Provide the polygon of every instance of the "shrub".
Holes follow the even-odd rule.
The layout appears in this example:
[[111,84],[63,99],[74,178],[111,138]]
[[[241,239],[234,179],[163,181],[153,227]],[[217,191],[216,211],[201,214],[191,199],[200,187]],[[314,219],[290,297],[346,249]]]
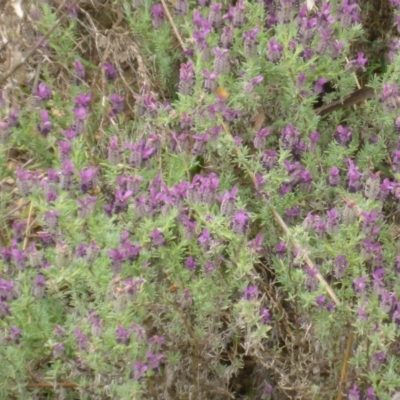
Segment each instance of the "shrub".
[[[364,49],[368,24],[363,18],[368,5],[345,1],[298,5],[291,1],[219,3],[176,1],[175,9],[145,0],[97,6],[70,4],[55,10],[47,3],[32,11],[30,22],[39,57],[50,60],[24,88],[11,86],[17,70],[6,79],[1,110],[2,208],[0,303],[1,360],[0,391],[2,398],[158,399],[303,398],[392,399],[399,386],[399,358],[400,290],[397,280],[400,270],[398,232],[400,143],[398,135],[399,64],[395,42],[390,43],[386,71],[379,70]],[[352,108],[339,106],[329,113],[325,104],[351,97],[360,81],[368,84],[376,96]],[[395,17],[399,5],[393,1],[390,17]],[[40,61],[33,59],[22,65],[31,66]]]

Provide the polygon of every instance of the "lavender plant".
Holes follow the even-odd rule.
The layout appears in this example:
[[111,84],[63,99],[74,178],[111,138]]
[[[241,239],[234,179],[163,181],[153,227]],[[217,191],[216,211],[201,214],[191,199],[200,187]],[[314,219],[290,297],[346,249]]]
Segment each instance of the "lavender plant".
[[[62,64],[62,73],[43,65],[39,78],[13,102],[10,85],[4,85],[0,112],[2,208],[0,306],[1,361],[0,390],[1,398],[131,399],[267,399],[304,398],[393,399],[399,395],[400,253],[398,242],[398,219],[400,191],[398,121],[400,70],[396,46],[391,45],[387,69],[366,82],[375,92],[375,98],[359,105],[319,116],[316,103],[343,99],[356,89],[370,63],[367,53],[356,48],[368,27],[361,24],[365,3],[350,1],[316,2],[314,9],[291,1],[176,2],[175,7],[148,0],[116,3],[107,11],[116,19],[108,28],[110,39],[101,27],[109,22],[96,19],[85,5],[68,4],[61,11],[70,17],[56,22],[56,13],[49,4],[41,4],[33,21],[36,35],[44,35],[55,25],[44,50],[52,65]],[[90,33],[88,41],[100,52],[94,57],[79,51],[82,25]],[[395,21],[399,12],[394,0],[389,6]],[[328,82],[335,90],[328,94]]]

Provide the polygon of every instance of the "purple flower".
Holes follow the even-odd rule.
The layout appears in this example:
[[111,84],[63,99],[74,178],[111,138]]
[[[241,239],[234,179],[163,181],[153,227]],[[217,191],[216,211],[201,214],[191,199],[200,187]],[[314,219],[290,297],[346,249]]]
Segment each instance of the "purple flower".
[[196,230],[197,226],[197,221],[189,219],[186,215],[182,215],[181,220],[184,226],[184,236],[186,240],[191,240],[195,235]]
[[358,309],[358,317],[359,317],[361,321],[367,321],[368,317],[369,317],[369,313],[365,310],[366,309],[361,307],[359,308]]
[[77,344],[80,351],[84,351],[87,349],[88,339],[88,335],[84,334],[80,329],[75,329],[74,332],[74,336],[75,334]]
[[356,294],[360,296],[364,294],[365,294],[367,286],[367,277],[365,276],[362,277],[354,280],[353,283],[353,287]]
[[397,84],[389,84],[385,83],[383,86],[383,90],[381,95],[380,100],[383,105],[384,110],[390,113],[394,112],[398,107],[398,102],[399,104],[398,97],[400,93],[399,94],[399,89]]
[[86,109],[88,109],[92,98],[92,96],[90,93],[84,94],[86,93],[79,93],[74,99],[75,108],[79,108],[82,107]]
[[105,75],[106,78],[108,82],[112,82],[116,80],[117,76],[117,72],[115,68],[111,63],[107,62],[103,64],[103,68]]
[[184,289],[181,297],[179,303],[182,309],[184,310],[189,309],[192,307],[193,303],[193,298],[189,290],[190,289]]
[[324,92],[325,91],[324,86],[328,81],[326,78],[322,77],[323,78],[319,78],[314,84],[314,93],[318,95]]
[[14,221],[12,225],[12,226],[14,230],[14,237],[15,241],[19,243],[20,242],[25,238],[25,231],[27,223],[26,221]]
[[341,41],[335,41],[332,43],[331,50],[331,56],[333,60],[337,60],[341,56],[344,46],[343,42]]
[[[127,301],[128,300],[133,300],[136,295],[140,289],[146,281],[145,279],[141,278],[134,280],[131,278],[129,278],[124,281],[124,287],[123,289],[125,293]],[[125,254],[125,258],[127,258],[126,252]]]
[[215,271],[217,267],[210,261],[206,261],[204,268],[204,272],[207,274],[211,274]]
[[86,257],[87,253],[88,245],[85,243],[80,243],[76,248],[74,253],[76,258],[82,258]]
[[60,150],[59,153],[59,159],[61,163],[61,164],[67,159],[70,157],[72,146],[70,141],[60,141],[56,143],[58,145]]
[[52,95],[52,90],[43,82],[41,82],[38,86],[38,87],[34,94],[35,96],[44,101],[50,99]]
[[162,336],[155,335],[151,337],[150,337],[148,341],[148,342],[153,350],[159,350],[165,343],[165,338]]
[[372,230],[371,230],[375,223],[380,217],[380,215],[374,210],[369,211],[371,212],[366,212],[362,211],[361,214],[363,218],[362,228],[362,232],[367,236],[369,236],[372,232]]
[[391,293],[389,293],[386,289],[382,289],[380,292],[379,299],[380,303],[380,307],[383,312],[388,313],[391,311],[396,303],[396,298],[395,294]]
[[365,400],[378,400],[377,395],[376,397],[375,391],[373,387],[369,387],[366,392],[366,396]]
[[44,246],[50,246],[54,244],[55,243],[55,239],[54,235],[47,232],[40,232],[39,231],[38,236],[41,240]]
[[222,4],[220,3],[212,3],[210,6],[210,10],[208,18],[208,21],[214,29],[218,29],[221,27],[222,23],[222,12],[221,14],[222,8]]
[[400,327],[400,302],[397,302],[397,303],[393,312],[391,316],[393,322],[397,324],[398,327]]
[[278,43],[276,39],[274,38],[268,42],[266,56],[267,60],[275,64],[278,63],[282,56],[284,48],[282,44]]
[[347,175],[348,180],[347,183],[347,188],[349,192],[354,193],[360,191],[362,188],[362,184],[361,179],[363,175],[359,171],[359,169],[351,159],[347,159],[347,160],[349,167]]
[[326,305],[326,310],[329,312],[335,311],[336,309],[336,305],[332,302],[328,302]]
[[122,97],[117,94],[111,94],[109,98],[110,98],[111,104],[111,109],[110,116],[113,117],[114,117],[123,112],[125,107],[124,105],[125,101],[123,97]]
[[302,51],[301,55],[304,61],[307,61],[311,59],[314,54],[314,53],[311,49],[307,48],[306,48]]
[[333,32],[330,28],[322,30],[320,32],[321,37],[317,45],[317,52],[319,55],[323,55],[327,53],[331,43],[332,43],[333,39]]
[[137,324],[132,324],[131,327],[136,336],[136,340],[140,343],[141,343],[145,340],[146,336],[146,330],[141,326]]
[[160,367],[161,363],[161,361],[164,357],[164,354],[155,354],[150,351],[148,351],[147,354],[147,364],[150,369],[156,370]]
[[78,14],[78,10],[79,10],[78,6],[72,2],[68,3],[67,2],[64,6],[66,10],[68,10],[70,19],[74,19],[77,18]]
[[135,380],[139,381],[145,376],[148,369],[148,365],[139,361],[135,361],[133,369],[132,378]]
[[203,86],[204,90],[208,93],[210,93],[214,92],[217,88],[217,82],[218,74],[215,72],[209,72],[211,71],[205,69],[202,74],[203,74],[204,79]]
[[263,324],[267,324],[271,322],[271,316],[269,310],[265,308],[262,308],[260,313],[261,317],[261,321]]
[[244,292],[244,299],[248,301],[255,300],[258,298],[259,292],[256,286],[247,286]]
[[53,348],[53,353],[52,351],[53,356],[55,359],[59,359],[62,358],[65,353],[64,343],[56,343]]
[[326,300],[326,297],[322,295],[316,298],[316,304],[317,304],[319,309],[323,309],[322,308]]
[[189,4],[188,0],[177,0],[175,4],[175,10],[177,15],[185,15],[188,13],[189,9]]
[[[244,24],[245,20],[245,7],[244,2],[243,0],[239,0],[234,7],[231,8],[230,12],[232,19],[233,26],[237,28],[241,28]],[[229,15],[228,18],[229,20]]]
[[315,152],[317,143],[320,137],[320,136],[319,132],[316,131],[308,135],[310,142],[308,149],[311,152]]
[[129,162],[132,166],[132,167],[136,168],[140,167],[156,153],[156,148],[147,144],[145,140],[142,140],[137,143],[133,145],[129,143],[125,144],[125,147],[131,150],[131,153],[129,158]]
[[164,20],[164,12],[162,4],[156,4],[151,7],[152,22],[153,26],[155,29],[159,29],[163,24]]
[[226,191],[224,195],[222,196],[221,197],[221,214],[227,216],[228,216],[232,215],[234,210],[236,200],[237,192],[238,194],[238,189],[235,185],[235,187],[233,187],[231,191]]
[[259,150],[261,150],[265,147],[266,143],[266,138],[270,135],[270,131],[268,128],[264,128],[257,132],[256,132],[253,143],[254,143],[254,147]]
[[392,167],[394,171],[394,172],[399,173],[400,171],[400,139],[399,142],[397,150],[395,151],[391,154],[392,162]]
[[26,252],[27,251],[16,248],[12,248],[11,252],[11,256],[15,266],[17,269],[18,270],[23,270],[26,268],[26,264],[27,258]]
[[197,268],[199,264],[194,260],[193,256],[190,256],[186,259],[185,263],[185,267],[190,271],[195,271]]
[[163,233],[157,228],[151,232],[151,238],[152,242],[155,247],[160,247],[165,245],[165,241]]
[[281,259],[282,258],[286,255],[287,249],[286,245],[284,241],[281,241],[275,245],[276,254],[277,258]]
[[79,173],[81,180],[80,184],[80,188],[83,193],[85,193],[91,190],[95,187],[97,183],[97,180],[98,168],[89,167],[84,169]]
[[133,195],[132,191],[122,191],[118,189],[119,190],[116,190],[114,202],[113,207],[114,212],[118,214],[118,213],[126,211],[128,207],[128,202],[129,198]]
[[333,234],[337,233],[339,224],[339,214],[336,208],[327,211],[327,222],[326,226],[327,230],[328,233]]
[[78,107],[76,107],[72,110],[77,120],[77,122],[82,122],[86,120],[88,118],[89,114],[88,110],[86,107],[80,106]]
[[86,195],[83,199],[77,199],[78,207],[78,217],[84,219],[88,217],[93,211],[96,203],[97,202],[97,198],[98,197]]
[[254,28],[249,31],[243,34],[242,36],[243,38],[244,52],[248,58],[255,57],[257,54],[257,47],[258,43],[256,37],[260,31],[260,29],[258,28]]
[[247,95],[253,92],[258,85],[264,80],[264,77],[261,75],[259,75],[255,77],[246,82],[244,86],[243,93]]
[[233,43],[233,29],[230,27],[228,26],[224,26],[221,34],[219,42],[219,46],[222,48],[230,49],[232,47]]
[[18,115],[19,117],[19,108],[13,108],[11,112],[9,113],[8,118],[8,128],[17,127],[19,126]]
[[237,234],[245,234],[249,226],[250,217],[246,211],[242,209],[240,209],[233,215],[232,220],[232,230]]
[[365,239],[363,242],[363,246],[362,253],[364,257],[368,259],[372,257],[378,257],[382,256],[382,248],[381,244],[377,242],[373,242],[373,241],[369,239]]
[[266,150],[263,154],[261,162],[266,171],[268,172],[277,165],[277,152],[272,150]]
[[72,141],[77,135],[76,129],[72,127],[68,129],[63,131],[62,133],[65,139],[69,140],[67,141]]
[[179,85],[179,92],[184,95],[191,95],[192,93],[195,81],[195,73],[193,64],[190,60],[186,63],[182,63],[180,68]]
[[214,55],[215,55],[214,64],[214,70],[216,74],[220,75],[225,73],[229,73],[230,68],[229,57],[229,50],[223,48],[221,49],[217,47],[213,49]]
[[361,394],[359,390],[357,385],[355,384],[354,383],[351,389],[350,389],[348,393],[347,400],[362,400]]
[[50,120],[49,115],[47,110],[41,110],[40,113],[41,118],[41,122],[39,124],[38,129],[41,134],[46,137],[49,134],[52,129],[52,124]]
[[42,274],[38,274],[35,279],[33,287],[33,296],[37,298],[43,298],[45,295],[45,288],[46,282],[44,277]]
[[10,305],[3,300],[0,299],[0,319],[2,319],[9,315],[10,315],[10,309],[11,309]]
[[352,132],[348,129],[345,127],[341,125],[339,125],[334,135],[335,140],[341,145],[343,146],[347,146],[350,142],[352,138]]
[[356,59],[352,60],[347,64],[346,63],[345,70],[348,72],[357,72],[358,70],[365,71],[365,65],[367,61],[367,59],[368,58],[364,57],[364,53],[360,52],[359,51],[358,56]]
[[211,241],[211,235],[209,230],[207,229],[203,229],[202,233],[199,235],[198,240],[199,243],[201,247],[207,251],[209,249]]
[[49,229],[52,230],[56,229],[58,224],[58,219],[60,212],[57,210],[53,210],[55,211],[46,211],[45,213],[45,217],[46,223]]
[[285,210],[285,214],[288,218],[288,219],[292,221],[300,215],[301,209],[299,205],[296,205],[289,209],[287,209]]
[[116,335],[116,339],[117,343],[127,345],[125,346],[129,345],[130,341],[130,336],[132,332],[132,329],[125,329],[120,325],[118,325],[115,335]]
[[65,330],[62,326],[58,325],[55,325],[54,328],[54,334],[56,338],[62,338],[67,336],[67,334]]
[[[307,18],[305,13],[302,17],[301,15],[303,11],[304,13],[305,11],[303,7],[298,14],[301,16],[298,36],[299,36],[300,42],[304,45],[309,45],[312,41],[316,31],[317,19],[315,18]],[[320,44],[317,48],[318,51],[320,51]]]
[[204,153],[206,149],[206,146],[210,139],[210,138],[209,134],[205,133],[206,134],[197,135],[193,135],[194,143],[192,150],[192,154],[195,155],[200,155]]
[[84,67],[82,63],[77,59],[75,61],[74,59],[73,65],[75,72],[75,77],[74,79],[76,84],[78,84],[86,80],[86,72]]
[[387,358],[385,353],[383,352],[376,352],[378,353],[374,353],[371,359],[370,363],[370,367],[371,371],[378,371]]
[[340,185],[340,172],[338,168],[336,167],[332,167],[329,171],[328,181],[331,186],[335,187]]
[[22,331],[18,328],[15,326],[11,326],[9,329],[9,334],[7,339],[16,344],[19,344],[22,336]]
[[[9,301],[14,300],[19,297],[18,296],[18,291],[13,281],[12,280],[8,280],[0,279],[0,299],[3,301]],[[10,258],[11,260],[11,256],[10,254]]]
[[373,280],[372,279],[372,284],[373,292],[378,295],[380,295],[385,285],[383,279],[385,272],[384,268],[378,268],[373,272],[372,276]]
[[300,140],[300,133],[291,123],[284,128],[282,130],[282,143],[285,149],[294,151]]
[[120,160],[120,151],[118,143],[118,139],[116,136],[112,136],[111,138],[110,136],[110,142],[108,148],[108,154],[107,158],[108,162],[112,165],[117,165]]
[[[358,5],[357,3],[353,3],[348,0],[343,0],[343,5],[341,9],[338,9],[338,18],[343,28],[346,28],[355,23],[359,22],[359,18],[357,10],[358,9]],[[348,399],[351,400],[355,400],[353,399]]]
[[124,251],[125,250],[116,248],[117,249],[111,249],[107,252],[111,260],[111,268],[114,275],[116,275],[121,271],[122,267],[122,263],[126,260],[126,256]]
[[[226,122],[233,122],[241,115],[242,111],[243,110],[238,109],[234,109],[226,108],[223,112],[223,117]],[[235,136],[234,139],[234,141],[237,146],[236,141],[237,140]]]
[[318,281],[317,277],[318,271],[316,267],[310,267],[306,264],[304,267],[304,272],[306,273],[305,286],[308,291],[312,291],[316,290],[318,285]]
[[23,168],[22,167],[18,167],[15,173],[17,177],[17,186],[19,190],[23,196],[27,196],[34,190],[37,185],[38,181],[37,174],[29,171],[23,170]]
[[255,239],[254,239],[250,241],[249,240],[248,247],[251,249],[257,253],[258,253],[262,252],[263,248],[262,245],[263,239],[263,235],[261,234],[257,234]]

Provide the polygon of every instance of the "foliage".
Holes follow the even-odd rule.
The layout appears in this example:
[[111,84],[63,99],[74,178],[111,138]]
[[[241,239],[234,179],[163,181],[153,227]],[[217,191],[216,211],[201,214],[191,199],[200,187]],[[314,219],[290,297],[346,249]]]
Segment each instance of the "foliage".
[[[364,4],[334,1],[317,5],[311,10],[290,1],[218,3],[176,1],[170,22],[163,4],[137,0],[132,2],[118,1],[97,10],[68,3],[57,15],[51,5],[39,3],[30,13],[36,40],[50,32],[40,51],[49,62],[24,87],[14,88],[13,74],[2,87],[0,132],[1,218],[0,279],[0,397],[12,399],[50,398],[85,399],[207,399],[336,398],[340,392],[350,399],[393,399],[399,389],[400,263],[399,234],[400,164],[399,74],[398,39],[391,41],[384,70],[376,76],[377,67],[355,45],[366,42],[362,16]],[[319,116],[317,106],[348,96],[367,75],[376,96],[363,104]],[[390,4],[393,19],[399,5]]]

